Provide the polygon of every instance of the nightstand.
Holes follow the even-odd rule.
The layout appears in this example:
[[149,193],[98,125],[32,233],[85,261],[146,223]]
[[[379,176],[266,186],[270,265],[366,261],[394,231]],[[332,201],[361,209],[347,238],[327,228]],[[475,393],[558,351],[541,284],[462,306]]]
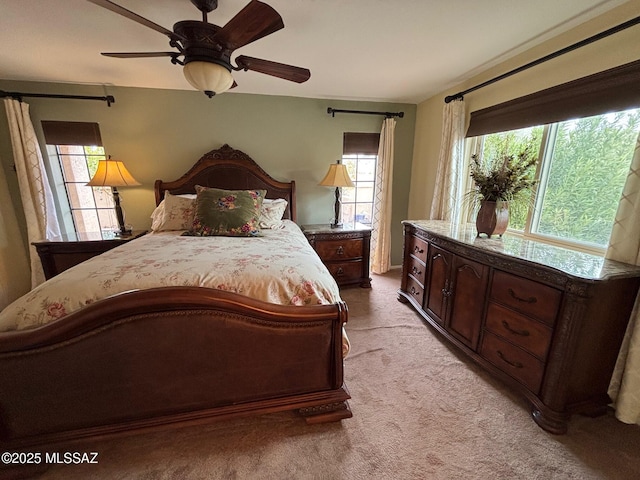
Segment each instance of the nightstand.
[[333,228],[328,224],[302,225],[302,230],[308,240],[330,272],[340,286],[359,284],[363,288],[371,288],[371,279],[369,275],[369,266],[371,227],[356,223],[354,224],[345,224],[341,227]]
[[131,235],[121,237],[109,232],[99,232],[67,235],[63,235],[46,241],[33,242],[41,261],[46,280],[84,261],[141,236],[148,232],[145,230],[133,231]]

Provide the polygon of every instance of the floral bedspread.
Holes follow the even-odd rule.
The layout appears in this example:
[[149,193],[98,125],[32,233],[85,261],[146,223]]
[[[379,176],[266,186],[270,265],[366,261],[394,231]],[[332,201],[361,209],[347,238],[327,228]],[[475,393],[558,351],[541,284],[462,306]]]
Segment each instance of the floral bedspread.
[[0,314],[0,331],[23,330],[37,327],[59,319],[87,305],[109,296],[127,291],[166,286],[200,286],[230,291],[274,304],[299,305],[331,304],[341,300],[337,284],[310,245],[297,225],[286,220],[282,228],[273,230],[265,229],[262,237],[200,237],[180,236],[181,232],[165,232],[148,234],[71,268],[42,284],[4,309]]

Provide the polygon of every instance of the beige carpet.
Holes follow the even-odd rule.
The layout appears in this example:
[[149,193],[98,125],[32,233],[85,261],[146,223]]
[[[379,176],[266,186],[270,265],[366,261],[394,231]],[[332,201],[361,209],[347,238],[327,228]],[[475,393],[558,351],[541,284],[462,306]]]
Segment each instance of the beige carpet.
[[372,290],[349,289],[342,292],[351,312],[348,330],[353,349],[345,364],[346,383],[353,398],[350,403],[355,417],[339,423],[310,426],[293,413],[284,413],[97,441],[83,441],[71,446],[69,450],[99,453],[97,465],[55,465],[37,478],[52,479],[442,479],[640,479],[640,427],[621,424],[611,414],[594,419],[577,416],[572,419],[567,436],[555,436],[545,433],[532,420],[526,403],[441,341],[410,307],[397,301],[395,293],[399,285],[399,270],[383,276],[374,276]]

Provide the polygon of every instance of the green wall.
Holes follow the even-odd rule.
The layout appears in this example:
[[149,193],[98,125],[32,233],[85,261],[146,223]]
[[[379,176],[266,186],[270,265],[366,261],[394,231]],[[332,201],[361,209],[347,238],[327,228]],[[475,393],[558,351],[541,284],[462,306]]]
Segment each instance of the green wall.
[[[154,204],[153,184],[156,179],[173,180],[179,177],[203,154],[226,143],[250,155],[265,171],[280,181],[296,180],[298,223],[329,223],[333,216],[333,189],[318,186],[329,165],[341,157],[343,132],[380,132],[383,117],[371,115],[327,114],[327,107],[356,110],[404,111],[404,118],[398,118],[395,133],[395,155],[393,179],[392,248],[392,265],[402,264],[402,234],[401,221],[407,217],[416,112],[416,105],[406,104],[365,102],[227,93],[211,99],[197,91],[185,91],[8,81],[0,80],[0,89],[10,91],[103,96],[114,95],[116,102],[109,108],[105,102],[77,100],[26,98],[34,126],[43,146],[40,122],[46,120],[98,122],[106,153],[124,161],[130,171],[142,186],[121,189],[127,222],[138,228],[148,228]],[[15,172],[11,168],[13,158],[5,114],[0,116],[0,157],[7,176],[10,191],[26,236]]]

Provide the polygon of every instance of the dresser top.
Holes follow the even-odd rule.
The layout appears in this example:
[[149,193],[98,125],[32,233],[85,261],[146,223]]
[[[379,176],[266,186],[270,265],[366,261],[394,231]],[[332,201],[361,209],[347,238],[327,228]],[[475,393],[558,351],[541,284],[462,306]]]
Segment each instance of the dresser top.
[[599,280],[618,276],[625,277],[640,277],[640,267],[606,259],[600,256],[568,249],[533,240],[529,240],[516,235],[505,233],[501,238],[496,236],[492,238],[478,237],[476,228],[474,224],[455,225],[449,222],[438,220],[406,220],[401,223],[412,225],[417,228],[461,244],[553,268],[575,277],[592,280]]

